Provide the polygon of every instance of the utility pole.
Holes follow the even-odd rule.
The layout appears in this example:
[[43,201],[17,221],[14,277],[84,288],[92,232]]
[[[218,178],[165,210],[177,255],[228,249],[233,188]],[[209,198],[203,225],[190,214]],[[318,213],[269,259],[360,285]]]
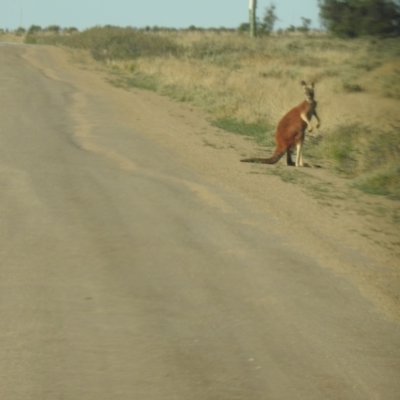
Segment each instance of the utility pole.
[[254,38],[256,35],[256,6],[257,0],[249,0],[249,10],[250,30],[250,37]]

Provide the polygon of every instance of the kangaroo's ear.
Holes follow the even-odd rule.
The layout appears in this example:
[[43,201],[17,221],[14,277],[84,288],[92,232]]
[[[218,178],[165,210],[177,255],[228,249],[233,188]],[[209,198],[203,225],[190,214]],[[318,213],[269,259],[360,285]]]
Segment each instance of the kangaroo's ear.
[[311,88],[314,89],[314,82],[311,83]]
[[308,86],[307,85],[305,81],[301,81],[301,85],[304,87]]

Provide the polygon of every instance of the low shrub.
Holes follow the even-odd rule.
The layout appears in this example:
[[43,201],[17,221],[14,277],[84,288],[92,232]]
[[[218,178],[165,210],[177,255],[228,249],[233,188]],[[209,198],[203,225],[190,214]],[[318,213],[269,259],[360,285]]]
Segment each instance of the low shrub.
[[355,185],[359,188],[368,193],[388,195],[392,197],[400,198],[400,129],[396,128],[390,132],[381,132],[373,131],[362,125],[357,123],[353,124],[338,126],[321,140],[318,144],[318,151],[320,158],[326,159],[333,163],[335,169],[342,174],[349,177],[355,178]]
[[153,57],[173,55],[178,55],[182,48],[168,37],[152,33],[137,30],[133,28],[124,28],[109,26],[103,27],[96,27],[88,29],[80,33],[68,36],[45,36],[40,38],[40,42],[43,43],[69,46],[69,47],[89,50],[93,57],[97,60],[126,60],[135,59],[141,57]]

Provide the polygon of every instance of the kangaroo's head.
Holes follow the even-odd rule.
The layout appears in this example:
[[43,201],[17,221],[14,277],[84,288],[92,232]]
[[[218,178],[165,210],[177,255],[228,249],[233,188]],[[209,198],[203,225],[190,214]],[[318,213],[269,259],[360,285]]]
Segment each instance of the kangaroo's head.
[[302,80],[301,84],[303,87],[304,92],[306,97],[306,100],[311,103],[312,102],[314,101],[314,83],[311,83],[311,84],[309,87],[304,80],[303,82]]

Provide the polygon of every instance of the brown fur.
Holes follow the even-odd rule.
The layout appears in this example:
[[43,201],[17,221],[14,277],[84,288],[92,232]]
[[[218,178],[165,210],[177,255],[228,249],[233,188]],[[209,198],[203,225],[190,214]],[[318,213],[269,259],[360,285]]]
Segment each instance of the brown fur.
[[[289,111],[279,122],[275,133],[276,147],[274,154],[269,158],[253,158],[240,160],[243,162],[251,162],[267,164],[274,164],[279,161],[282,156],[286,153],[287,157],[286,161],[287,165],[303,166],[302,151],[306,127],[310,133],[313,128],[310,121],[314,115],[318,121],[317,128],[320,126],[320,120],[316,112],[317,103],[314,99],[314,86],[313,82],[309,87],[303,80],[301,83],[303,87],[306,98],[303,102]],[[291,153],[297,147],[296,164],[291,160]]]

